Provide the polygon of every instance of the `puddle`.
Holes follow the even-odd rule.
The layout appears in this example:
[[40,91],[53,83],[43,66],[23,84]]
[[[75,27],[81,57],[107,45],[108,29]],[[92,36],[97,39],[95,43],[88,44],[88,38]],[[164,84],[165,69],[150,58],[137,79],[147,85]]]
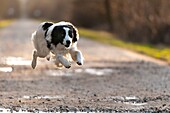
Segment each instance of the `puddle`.
[[84,69],[67,70],[56,70],[58,69],[54,70],[56,69],[50,70],[45,71],[45,74],[49,76],[71,76],[76,75],[80,73],[87,73],[87,74],[100,76],[105,75],[111,75],[113,71],[112,69],[106,68],[102,69],[90,68],[86,68]]
[[64,96],[57,95],[55,96],[48,96],[50,95],[42,96],[26,96],[26,95],[21,98],[26,99],[60,99],[66,97]]
[[11,113],[11,110],[9,109],[4,108],[0,108],[0,113]]
[[83,69],[75,69],[75,73],[79,73],[83,72]]
[[91,68],[87,68],[83,71],[88,74],[101,76],[104,75],[109,75],[114,71],[111,69],[107,68],[101,69]]
[[28,60],[21,57],[9,57],[5,58],[1,58],[1,62],[4,64],[11,65],[30,65],[31,64],[31,60]]
[[78,111],[71,111],[73,112],[65,111],[66,112],[62,111],[54,111],[56,110],[52,111],[47,111],[49,110],[45,111],[42,111],[37,109],[35,110],[23,110],[21,107],[20,109],[16,111],[16,110],[5,108],[1,108],[0,106],[0,113],[95,113],[97,112],[93,112],[87,111],[89,112],[82,111],[84,112]]
[[105,99],[107,100],[116,102],[120,102],[128,105],[137,106],[142,106],[147,105],[147,103],[142,101],[141,99],[135,96],[124,96],[126,97],[120,96],[112,96]]
[[130,96],[128,97],[124,97],[126,101],[132,101],[139,100],[139,98],[135,96]]
[[45,74],[49,76],[72,76],[74,74],[72,72],[68,72],[61,70],[48,70],[44,72],[46,73]]
[[146,103],[139,103],[133,102],[135,103],[131,102],[124,102],[124,104],[136,106],[143,106],[148,104]]
[[[0,108],[0,113],[55,113],[53,112],[48,112],[50,111],[46,112],[37,110],[30,110],[32,111],[28,110],[24,110],[20,109],[16,111],[16,110],[11,109],[7,108]],[[57,113],[61,113],[59,112],[54,112]]]
[[4,73],[11,72],[13,71],[13,68],[11,67],[0,67],[0,72],[6,72]]

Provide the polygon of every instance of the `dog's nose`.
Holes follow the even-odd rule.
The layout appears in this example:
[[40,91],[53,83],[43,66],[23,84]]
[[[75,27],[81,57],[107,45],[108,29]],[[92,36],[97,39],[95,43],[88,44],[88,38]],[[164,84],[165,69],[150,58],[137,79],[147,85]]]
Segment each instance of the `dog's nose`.
[[67,45],[70,45],[71,42],[68,40],[66,42]]

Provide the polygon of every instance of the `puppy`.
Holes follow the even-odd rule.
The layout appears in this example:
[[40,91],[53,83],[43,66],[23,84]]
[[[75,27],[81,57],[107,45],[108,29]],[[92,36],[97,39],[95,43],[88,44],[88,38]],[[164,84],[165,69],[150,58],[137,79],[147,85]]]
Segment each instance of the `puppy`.
[[31,64],[33,69],[36,67],[37,63],[37,57],[44,58],[46,57],[48,61],[50,58],[50,53],[52,53],[54,58],[55,58],[55,64],[60,67],[63,66],[67,67],[65,68],[70,68],[71,66],[70,62],[67,56],[70,54],[72,59],[79,65],[83,65],[83,61],[84,59],[82,54],[80,50],[78,50],[77,45],[77,41],[79,40],[79,36],[77,28],[71,24],[72,23],[62,21],[58,23],[46,22],[41,23],[38,28],[32,35],[32,41],[35,49],[33,51],[33,55],[32,64]]

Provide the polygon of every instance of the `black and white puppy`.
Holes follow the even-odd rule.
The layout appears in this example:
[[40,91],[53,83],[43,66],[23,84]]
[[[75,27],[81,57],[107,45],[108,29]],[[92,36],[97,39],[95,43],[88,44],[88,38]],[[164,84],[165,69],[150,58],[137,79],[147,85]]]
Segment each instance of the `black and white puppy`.
[[72,23],[62,21],[58,23],[46,22],[41,23],[36,31],[32,34],[32,39],[35,50],[34,48],[33,53],[32,66],[33,70],[36,66],[37,64],[37,57],[43,58],[47,57],[45,58],[49,59],[49,56],[51,52],[55,58],[55,64],[58,66],[65,66],[66,68],[70,68],[71,66],[70,62],[67,56],[70,54],[73,60],[79,65],[83,65],[83,61],[84,59],[82,54],[80,50],[78,50],[77,45],[77,41],[79,40],[79,36],[77,28],[71,24]]

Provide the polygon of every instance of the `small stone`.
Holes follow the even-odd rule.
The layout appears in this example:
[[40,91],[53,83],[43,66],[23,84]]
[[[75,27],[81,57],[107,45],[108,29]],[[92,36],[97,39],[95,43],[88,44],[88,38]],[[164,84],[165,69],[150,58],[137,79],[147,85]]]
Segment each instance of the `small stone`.
[[61,101],[61,99],[57,99],[57,101]]
[[48,98],[45,100],[50,101],[52,101]]
[[165,104],[161,105],[164,107],[167,105]]
[[8,97],[9,99],[13,99],[13,97]]

